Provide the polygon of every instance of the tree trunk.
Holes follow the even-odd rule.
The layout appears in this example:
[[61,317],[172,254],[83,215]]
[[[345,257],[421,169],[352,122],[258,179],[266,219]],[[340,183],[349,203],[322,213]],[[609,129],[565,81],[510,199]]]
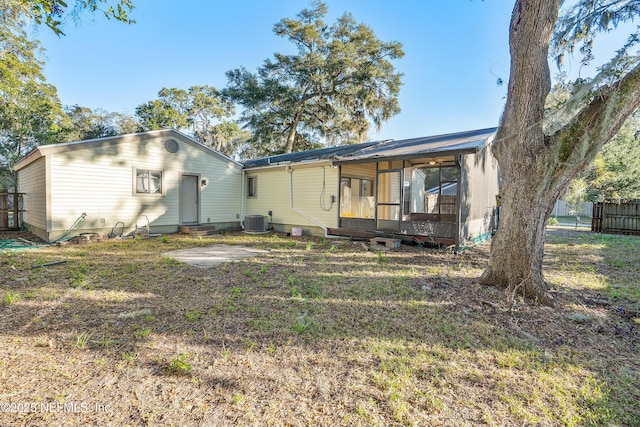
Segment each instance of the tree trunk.
[[490,261],[481,279],[481,283],[517,292],[522,292],[525,296],[546,304],[552,304],[542,274],[546,220],[557,195],[552,176],[545,171],[548,149],[543,131],[545,101],[551,87],[548,53],[552,32],[558,17],[561,0],[518,0],[513,10],[510,31],[511,66],[507,100],[501,124],[494,143],[493,152],[499,162],[502,181],[501,191],[502,203],[499,229],[492,243]]
[[575,176],[586,167],[601,147],[613,138],[627,118],[640,107],[640,64],[615,82],[599,86],[596,92],[584,100],[584,106],[558,131],[550,135],[544,135],[545,103],[551,84],[548,61],[548,51],[551,37],[562,0],[517,0],[513,11],[510,29],[511,68],[507,99],[502,120],[493,145],[493,152],[500,166],[502,203],[499,229],[492,243],[490,260],[481,279],[482,284],[495,286],[549,305],[553,304],[542,274],[546,222],[557,199]]
[[501,191],[502,201],[499,229],[492,242],[490,260],[481,279],[481,283],[504,289],[510,298],[518,294],[547,305],[553,305],[553,299],[547,294],[548,289],[542,274],[546,222],[552,210],[555,199],[552,194],[544,190],[546,184],[532,178],[533,174],[522,171],[522,175],[517,180],[506,183],[503,177],[503,185]]
[[300,120],[300,113],[297,113],[292,122],[288,133],[286,146],[285,147],[285,153],[293,153],[295,146],[295,142],[297,134],[297,127]]

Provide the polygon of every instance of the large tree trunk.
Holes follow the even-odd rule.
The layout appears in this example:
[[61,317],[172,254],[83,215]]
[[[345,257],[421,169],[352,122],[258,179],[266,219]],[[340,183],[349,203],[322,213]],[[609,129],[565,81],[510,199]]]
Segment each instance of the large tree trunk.
[[550,77],[548,61],[548,49],[562,0],[518,0],[513,11],[510,33],[511,66],[507,100],[503,117],[493,147],[493,153],[499,162],[502,181],[501,194],[502,198],[501,219],[498,231],[492,243],[490,260],[481,279],[481,283],[524,294],[528,298],[552,305],[542,273],[546,222],[557,199],[574,177],[588,165],[602,145],[611,140],[625,121],[640,105],[640,64],[616,82],[598,88],[598,92],[584,100],[584,105],[566,125],[552,135],[545,135],[543,127],[546,98],[550,90]]
[[542,269],[546,223],[554,204],[555,196],[545,184],[535,177],[535,172],[520,169],[520,177],[507,181],[503,176],[503,185],[501,192],[503,202],[501,208],[500,227],[492,242],[490,261],[481,279],[481,283],[505,289],[510,295],[520,294],[547,305],[554,305],[547,292],[547,287],[542,274]]
[[510,34],[511,66],[507,100],[501,125],[494,144],[494,154],[499,161],[502,180],[501,196],[503,200],[500,227],[492,243],[490,261],[481,279],[481,283],[521,292],[527,296],[547,304],[551,303],[542,274],[542,267],[546,221],[556,194],[550,194],[550,176],[544,172],[547,149],[543,128],[545,100],[551,88],[551,83],[548,62],[548,49],[562,0],[522,0],[516,2],[512,15]]

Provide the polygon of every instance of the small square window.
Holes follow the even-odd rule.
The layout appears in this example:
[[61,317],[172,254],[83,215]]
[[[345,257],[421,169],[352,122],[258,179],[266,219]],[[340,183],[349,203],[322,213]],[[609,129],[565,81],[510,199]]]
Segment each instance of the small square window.
[[135,182],[136,193],[141,194],[162,194],[162,171],[155,170],[141,169],[136,169],[136,184]]
[[257,177],[253,176],[255,177],[248,177],[247,180],[247,197],[249,198],[253,198],[257,197]]

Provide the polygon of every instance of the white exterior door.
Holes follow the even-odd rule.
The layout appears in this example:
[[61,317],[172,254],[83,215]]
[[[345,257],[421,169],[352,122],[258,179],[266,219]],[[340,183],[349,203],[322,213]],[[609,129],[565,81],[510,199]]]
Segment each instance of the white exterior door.
[[180,210],[180,223],[183,225],[191,225],[199,223],[199,176],[195,175],[181,175]]

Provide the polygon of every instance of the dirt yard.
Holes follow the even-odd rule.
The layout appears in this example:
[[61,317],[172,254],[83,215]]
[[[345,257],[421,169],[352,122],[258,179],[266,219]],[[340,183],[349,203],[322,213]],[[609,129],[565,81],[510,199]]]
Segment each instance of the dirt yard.
[[[476,284],[488,254],[488,246],[477,246],[455,256],[447,250],[404,245],[397,251],[368,251],[358,242],[277,235],[230,234],[197,239],[174,235],[147,240],[108,241],[61,247],[52,246],[0,255],[0,424],[4,426],[109,425],[242,426],[367,426],[371,425],[460,426],[474,425],[519,426],[640,425],[640,238],[605,236],[556,228],[549,232],[544,271],[558,305],[554,309],[526,303],[517,297],[511,305],[500,291]],[[184,264],[162,255],[168,251],[215,244],[241,245],[268,250],[269,254],[204,269]]]

